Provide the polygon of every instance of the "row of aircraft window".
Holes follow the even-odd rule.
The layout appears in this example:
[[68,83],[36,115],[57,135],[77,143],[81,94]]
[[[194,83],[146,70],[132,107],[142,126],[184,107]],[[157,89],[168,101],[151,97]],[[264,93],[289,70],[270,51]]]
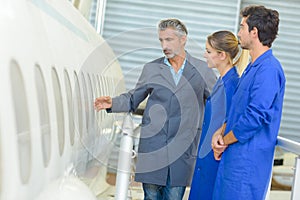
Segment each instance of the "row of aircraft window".
[[[42,68],[37,63],[34,67],[34,73],[35,85],[39,114],[39,118],[30,119],[29,108],[30,97],[26,93],[26,89],[22,71],[19,65],[16,61],[12,61],[10,65],[10,74],[13,104],[15,116],[17,139],[18,143],[19,165],[22,183],[26,184],[30,178],[31,156],[31,133],[30,120],[36,120],[40,128],[43,163],[44,167],[47,167],[51,158],[51,137],[54,137],[50,134],[57,132],[58,145],[60,157],[64,154],[65,138],[69,136],[70,145],[73,146],[76,135],[80,138],[89,133],[93,126],[101,126],[101,123],[107,116],[106,112],[95,112],[93,106],[94,97],[102,95],[113,95],[114,83],[113,78],[104,76],[74,71],[70,73],[67,69],[63,70],[62,74],[58,74],[58,70],[54,67],[51,68],[51,78],[44,75]],[[57,118],[54,123],[49,119],[52,113]],[[70,81],[72,77],[74,81]]]

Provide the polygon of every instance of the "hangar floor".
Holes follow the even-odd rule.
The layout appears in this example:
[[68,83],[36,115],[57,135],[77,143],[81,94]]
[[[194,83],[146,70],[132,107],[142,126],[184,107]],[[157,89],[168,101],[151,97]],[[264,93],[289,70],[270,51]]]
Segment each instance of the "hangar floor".
[[[106,192],[98,196],[97,197],[98,200],[114,200],[115,194],[115,189],[116,189],[114,185],[115,183],[116,175],[114,174],[108,174],[107,177],[107,182],[111,185]],[[134,182],[130,184],[129,189],[128,196],[128,200],[143,200],[143,193],[142,189],[141,184]],[[287,200],[291,199],[291,191],[273,190],[271,190],[269,200]],[[188,187],[185,194],[183,200],[187,200],[188,199],[189,189]]]

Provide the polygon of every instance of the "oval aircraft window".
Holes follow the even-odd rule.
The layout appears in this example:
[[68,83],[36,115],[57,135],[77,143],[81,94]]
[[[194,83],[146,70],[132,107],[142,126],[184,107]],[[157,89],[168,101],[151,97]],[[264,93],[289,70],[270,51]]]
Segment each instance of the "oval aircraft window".
[[72,146],[74,143],[74,122],[72,106],[72,90],[69,75],[66,69],[65,71],[64,69],[65,91],[66,89],[67,98],[68,114],[69,122],[69,126],[70,142]]
[[48,98],[46,90],[46,86],[44,77],[42,72],[40,66],[36,65],[35,70],[35,76],[37,95],[39,108],[40,122],[39,120],[40,125],[41,135],[42,151],[44,166],[47,167],[49,163],[51,155],[51,133],[49,115]]
[[[97,97],[103,96],[103,92],[101,87],[102,87],[101,79],[100,75],[97,75]],[[103,120],[102,116],[102,112],[97,112],[96,117],[97,115],[97,120],[98,126],[100,125],[100,121]]]
[[[109,95],[107,91],[107,87],[104,76],[100,76],[100,84],[101,92],[103,96],[107,96]],[[105,112],[101,112],[102,116],[101,115],[101,120],[104,120],[106,116],[107,113]]]
[[88,99],[89,99],[88,95],[88,91],[87,89],[85,77],[83,73],[81,71],[80,77],[81,75],[81,83],[83,94],[83,106],[84,104],[83,110],[84,108],[83,113],[83,117],[85,117],[85,119],[83,129],[83,133],[86,134],[88,129],[89,115],[88,116],[89,103]]
[[31,135],[29,119],[28,106],[26,93],[25,88],[24,80],[20,69],[18,64],[12,60],[10,68],[10,76],[12,93],[13,105],[14,109],[15,123],[17,138],[18,151],[19,159],[19,166],[21,182],[24,184],[28,183],[30,175],[31,169]]
[[88,110],[89,119],[90,119],[88,123],[89,123],[88,131],[89,135],[90,133],[93,134],[94,130],[95,118],[94,114],[95,114],[93,107],[93,103],[94,99],[93,94],[93,86],[90,74],[87,74],[87,87],[89,95],[89,100],[88,98],[89,106],[89,112]]
[[74,109],[75,133],[78,134],[79,138],[83,137],[82,136],[83,126],[82,117],[83,113],[81,95],[79,82],[78,77],[76,73],[77,72],[74,72],[75,86],[74,103],[73,102]]
[[64,132],[64,120],[63,107],[61,91],[61,87],[58,75],[55,68],[52,68],[52,78],[53,86],[55,101],[56,108],[56,112],[57,134],[58,138],[59,152],[61,156],[63,154],[64,146],[65,135]]

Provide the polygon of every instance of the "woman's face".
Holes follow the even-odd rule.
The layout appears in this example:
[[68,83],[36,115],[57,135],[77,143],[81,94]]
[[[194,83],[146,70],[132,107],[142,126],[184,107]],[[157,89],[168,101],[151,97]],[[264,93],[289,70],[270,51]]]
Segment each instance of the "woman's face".
[[207,63],[209,68],[218,68],[219,64],[221,61],[221,56],[220,54],[221,52],[211,47],[209,43],[206,40],[206,50],[204,54],[205,59],[206,57]]

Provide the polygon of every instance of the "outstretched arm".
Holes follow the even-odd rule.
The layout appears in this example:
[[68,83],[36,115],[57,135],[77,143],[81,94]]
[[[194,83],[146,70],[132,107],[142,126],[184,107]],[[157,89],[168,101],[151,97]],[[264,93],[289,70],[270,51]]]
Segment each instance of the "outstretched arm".
[[94,107],[96,111],[101,111],[99,110],[107,109],[112,107],[112,98],[109,96],[103,96],[96,98],[96,99],[94,103]]

